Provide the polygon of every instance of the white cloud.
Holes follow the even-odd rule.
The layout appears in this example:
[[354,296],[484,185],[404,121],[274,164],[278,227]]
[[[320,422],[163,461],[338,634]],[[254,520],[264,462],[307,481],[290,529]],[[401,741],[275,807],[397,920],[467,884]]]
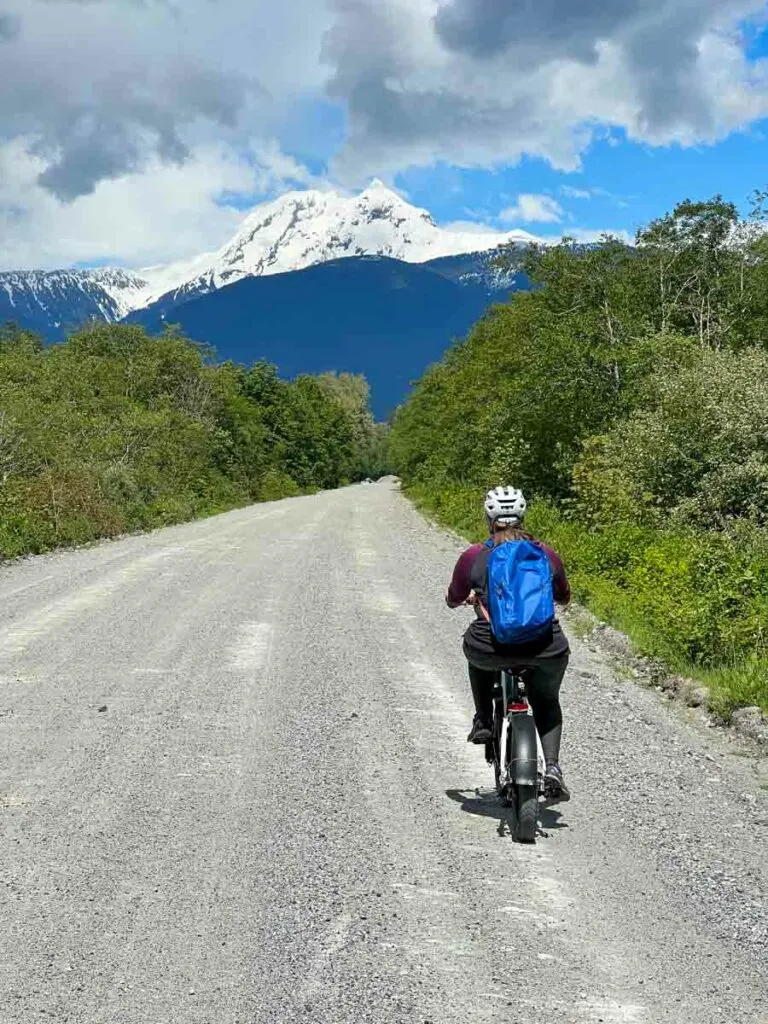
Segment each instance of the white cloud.
[[144,170],[100,182],[91,193],[64,204],[38,183],[45,160],[28,152],[25,139],[0,145],[0,269],[53,268],[80,262],[106,261],[125,266],[146,266],[195,255],[222,245],[241,223],[243,213],[216,200],[223,194],[233,196],[280,192],[297,183],[314,184],[305,170],[281,152],[274,142],[250,153],[236,155],[224,145],[200,145],[183,164],[164,163],[155,156]]
[[337,16],[326,42],[325,57],[331,67],[330,94],[349,105],[349,138],[334,167],[351,181],[371,172],[442,161],[465,167],[515,163],[526,154],[546,158],[557,170],[578,170],[582,154],[596,136],[618,127],[632,139],[656,145],[710,143],[768,113],[768,61],[747,62],[739,29],[744,18],[762,13],[762,0],[706,0],[683,4],[676,0],[579,0],[541,0],[534,6],[501,0],[330,0]]
[[576,199],[591,199],[594,193],[589,189],[582,189],[566,185],[562,185],[560,189],[561,194],[567,198]]
[[[219,192],[258,192],[264,173],[250,167],[253,149],[260,153],[270,182],[306,180],[306,172],[283,154],[282,138],[300,138],[313,167],[331,156],[330,177],[351,187],[416,166],[488,167],[513,165],[525,155],[539,156],[561,171],[578,171],[584,151],[595,138],[627,138],[653,145],[712,143],[768,114],[768,61],[747,61],[740,25],[764,11],[763,0],[578,0],[539,0],[533,5],[500,0],[273,0],[0,0],[0,146],[5,176],[0,181],[0,258],[6,267],[99,258],[103,253],[137,260],[161,251],[180,258],[196,244],[216,244],[232,214],[214,201]],[[554,199],[529,196],[516,204],[531,222],[554,223],[563,216]],[[331,101],[346,115],[342,136],[318,115],[311,131],[302,132],[298,109],[311,121],[314,103]]]
[[539,222],[544,223],[558,223],[564,218],[564,211],[558,202],[551,197],[546,195],[522,193],[518,196],[516,205],[503,210],[499,217],[504,223],[514,223],[518,221],[529,223]]
[[275,127],[284,121],[293,104],[308,91],[320,92],[324,77],[317,58],[328,17],[323,4],[308,0],[279,5],[269,0],[183,0],[183,4],[162,0],[1,0],[5,26],[14,26],[0,41],[3,82],[13,87],[0,88],[0,138],[25,137],[35,155],[42,157],[41,184],[65,202],[92,191],[100,181],[140,172],[156,159],[169,164],[183,164],[201,143],[226,143],[238,147],[275,135]]

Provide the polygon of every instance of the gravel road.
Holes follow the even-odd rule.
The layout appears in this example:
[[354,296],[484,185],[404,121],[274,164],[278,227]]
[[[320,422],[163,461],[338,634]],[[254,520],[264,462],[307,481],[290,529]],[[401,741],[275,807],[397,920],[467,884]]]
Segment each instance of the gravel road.
[[565,688],[566,731],[563,762],[575,798],[545,815],[535,847],[514,843],[481,751],[465,743],[471,705],[459,640],[470,613],[449,611],[441,601],[458,545],[418,516],[391,483],[382,483],[255,507],[145,536],[19,562],[0,570],[0,796],[2,899],[0,937],[0,1022],[76,1022],[80,1024],[459,1024],[584,1024],[766,1024],[768,1018],[768,778],[765,767],[696,719],[619,675],[576,638]]

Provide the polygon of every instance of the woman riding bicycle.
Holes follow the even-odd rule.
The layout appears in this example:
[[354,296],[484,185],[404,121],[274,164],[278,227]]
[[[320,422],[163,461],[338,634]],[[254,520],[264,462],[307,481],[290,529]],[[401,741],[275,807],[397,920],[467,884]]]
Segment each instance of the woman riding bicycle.
[[570,654],[568,641],[556,618],[536,641],[519,644],[500,644],[494,637],[488,617],[487,571],[489,558],[494,548],[506,542],[523,540],[530,541],[545,553],[551,568],[554,601],[564,606],[570,601],[570,590],[562,560],[555,552],[522,529],[527,504],[522,492],[512,487],[497,487],[486,495],[484,506],[491,542],[473,545],[458,558],[445,601],[453,609],[469,602],[475,606],[476,618],[465,633],[463,650],[468,662],[469,677],[476,711],[468,742],[484,744],[492,740],[492,691],[501,669],[525,666],[527,692],[546,761],[546,786],[553,799],[564,801],[570,798],[559,763],[563,719],[559,698],[559,692]]

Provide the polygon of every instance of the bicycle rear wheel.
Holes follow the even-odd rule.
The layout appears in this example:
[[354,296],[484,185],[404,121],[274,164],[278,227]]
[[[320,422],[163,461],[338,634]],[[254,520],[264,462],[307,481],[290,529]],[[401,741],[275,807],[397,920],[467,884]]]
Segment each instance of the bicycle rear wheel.
[[517,823],[517,837],[520,842],[534,842],[535,838],[538,818],[538,794],[536,786],[524,785],[516,785],[514,789],[515,795],[515,804]]

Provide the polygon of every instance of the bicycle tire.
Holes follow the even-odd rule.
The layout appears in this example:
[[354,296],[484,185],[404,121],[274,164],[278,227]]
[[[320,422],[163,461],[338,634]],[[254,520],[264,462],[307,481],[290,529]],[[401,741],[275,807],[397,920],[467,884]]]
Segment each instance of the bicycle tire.
[[531,843],[535,841],[538,818],[538,795],[536,786],[524,785],[516,785],[515,790],[515,796],[517,827],[517,839],[521,842]]

